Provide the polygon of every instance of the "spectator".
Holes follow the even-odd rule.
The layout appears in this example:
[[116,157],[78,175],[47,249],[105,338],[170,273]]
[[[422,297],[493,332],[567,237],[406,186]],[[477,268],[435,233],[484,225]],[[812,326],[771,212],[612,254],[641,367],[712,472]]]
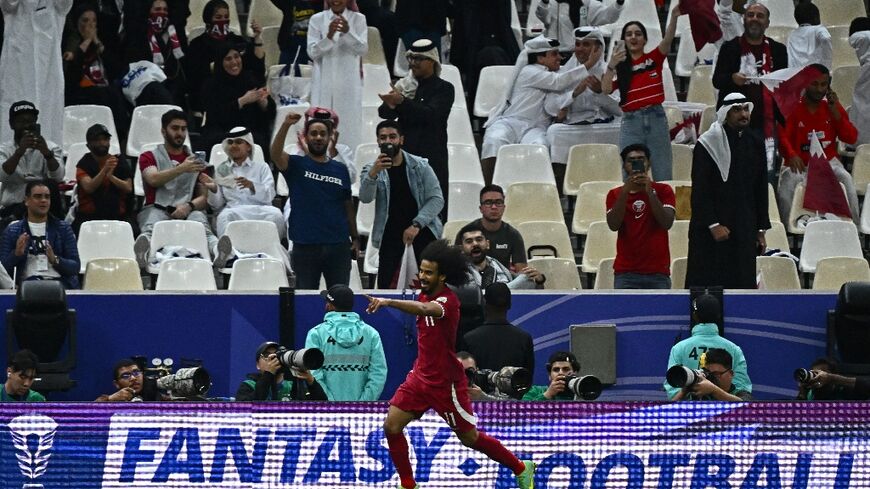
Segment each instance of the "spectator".
[[5,229],[0,247],[0,260],[10,276],[15,276],[17,283],[27,280],[57,280],[67,289],[79,289],[80,263],[75,236],[70,225],[65,221],[50,215],[51,194],[47,185],[40,181],[27,182],[25,189],[24,205],[27,211],[24,219],[12,223]]
[[732,368],[732,355],[724,349],[712,348],[701,354],[701,364],[706,376],[694,384],[678,391],[672,400],[676,401],[685,400],[710,400],[734,402],[751,401],[751,393],[734,384],[735,372]]
[[755,258],[760,250],[766,249],[765,230],[771,228],[768,213],[768,195],[763,141],[756,132],[749,130],[753,103],[740,93],[726,95],[723,105],[717,110],[717,119],[701,137],[693,152],[691,212],[686,282],[686,288],[717,285],[726,288],[756,288],[756,271]]
[[86,135],[87,146],[90,151],[81,158],[76,164],[77,196],[77,207],[73,224],[73,229],[77,236],[83,222],[94,220],[116,220],[127,221],[130,217],[128,212],[129,198],[133,191],[132,173],[126,160],[118,155],[109,154],[111,135],[106,127],[100,124],[95,124],[88,129]]
[[307,35],[310,18],[315,14],[323,10],[324,4],[323,0],[271,0],[272,4],[280,10],[283,15],[278,34],[278,45],[280,49],[279,64],[289,64],[295,61],[300,64],[308,64],[310,61],[307,50]]
[[[471,222],[480,226],[489,245],[487,256],[494,258],[505,267],[514,270],[521,270],[526,267],[527,261],[525,244],[522,236],[518,230],[502,220],[506,207],[505,196],[502,187],[492,184],[483,187],[480,192],[480,210],[482,217]],[[457,233],[455,240],[456,245],[462,245],[461,233]]]
[[378,331],[360,319],[359,315],[353,311],[354,293],[348,286],[338,284],[320,293],[326,302],[326,312],[323,322],[309,330],[304,347],[320,349],[324,355],[324,365],[312,374],[331,401],[373,401],[378,400],[383,390],[387,373],[387,365],[383,347]]
[[[749,377],[745,358],[741,348],[734,343],[720,336],[718,324],[722,322],[720,301],[714,296],[709,294],[703,294],[695,298],[692,302],[692,318],[695,323],[691,330],[691,336],[675,344],[670,351],[668,363],[668,369],[676,365],[681,365],[691,369],[697,369],[704,368],[700,361],[703,354],[715,348],[722,349],[730,354],[733,365],[733,381],[738,390],[752,393],[752,384]],[[665,382],[664,386],[669,398],[674,398],[680,390]]]
[[277,343],[268,341],[261,344],[258,348],[255,359],[258,372],[250,375],[238,388],[235,397],[236,401],[288,401],[297,400],[301,401],[316,400],[324,401],[328,400],[327,396],[322,387],[308,370],[294,368],[290,369],[291,380],[286,380],[284,367],[282,367],[277,357],[276,353],[280,347]]
[[829,358],[821,358],[814,361],[811,366],[811,374],[807,381],[799,384],[798,400],[823,401],[854,400],[870,400],[870,381],[865,377],[851,377],[839,374],[837,362]]
[[[114,0],[96,0],[74,1],[73,6],[82,6],[86,3],[92,4],[97,15],[97,36],[101,41],[105,48],[113,53],[118,61],[120,59],[120,55],[123,51],[122,46],[122,34],[126,34],[122,21],[124,17],[124,6],[130,2],[120,5]],[[114,81],[117,79],[109,79]]]
[[405,47],[409,48],[419,40],[429,40],[432,46],[438,53],[442,52],[441,39],[446,33],[447,18],[452,16],[452,0],[397,0],[395,7],[395,21],[401,38]]
[[17,352],[9,359],[7,367],[7,379],[2,390],[0,390],[0,402],[38,402],[45,401],[45,397],[41,394],[31,389],[32,383],[34,382],[37,371],[38,359],[36,355],[29,350],[24,349]]
[[[381,121],[377,127],[377,138],[381,148],[381,153],[376,161],[363,167],[360,188],[360,201],[364,203],[375,201],[375,216],[370,237],[372,244],[379,249],[378,288],[401,288],[405,285],[396,283],[406,245],[412,245],[416,257],[421,255],[423,249],[442,235],[442,225],[438,217],[444,201],[435,173],[425,160],[404,150],[404,138],[399,124],[394,121]],[[387,145],[393,145],[391,151]]]
[[541,0],[536,9],[534,14],[544,25],[544,35],[549,38],[558,40],[562,49],[563,59],[571,55],[570,48],[574,42],[574,29],[592,26],[600,26],[616,22],[620,15],[625,0],[618,0],[607,7],[599,0]]
[[345,122],[342,140],[352,148],[356,148],[362,141],[360,130],[362,123],[361,107],[362,103],[362,58],[368,50],[366,21],[363,15],[355,11],[356,7],[354,0],[328,0],[329,9],[313,15],[309,20],[307,42],[308,55],[312,59],[314,67],[311,83],[311,105],[331,108],[336,111]]
[[438,180],[445,201],[441,212],[442,221],[446,221],[449,184],[447,139],[447,127],[449,115],[454,101],[454,88],[452,84],[440,78],[441,68],[439,52],[433,43],[425,38],[410,45],[407,56],[411,71],[406,77],[398,81],[390,92],[384,95],[379,95],[383,102],[378,111],[380,117],[389,120],[397,120],[402,126],[407,150],[414,154],[427,159]]
[[463,253],[468,257],[468,277],[470,282],[483,289],[496,282],[506,283],[510,289],[527,289],[538,288],[544,284],[546,277],[533,267],[526,266],[516,275],[494,258],[487,256],[489,244],[483,233],[483,227],[477,224],[471,223],[461,228],[460,233]]
[[668,185],[652,181],[649,174],[650,166],[650,151],[644,144],[634,144],[625,147],[621,153],[624,173],[628,175],[624,184],[609,191],[606,198],[607,218],[608,227],[613,231],[617,231],[617,252],[614,264],[614,288],[619,289],[671,289],[669,243],[668,232],[674,221],[676,203],[673,189]]
[[[0,7],[5,22],[0,63],[0,111],[10,110],[20,99],[34,100],[36,106],[40,107],[44,114],[44,127],[42,134],[49,140],[60,141],[62,137],[62,128],[64,100],[64,81],[62,65],[61,44],[65,18],[72,5],[72,0],[57,0],[49,2],[10,0],[1,0]],[[0,141],[8,141],[12,135],[10,130],[0,125]]]
[[[597,63],[588,69],[588,76],[575,87],[560,93],[548,93],[545,98],[544,105],[546,112],[554,118],[554,123],[547,129],[547,143],[550,149],[552,163],[558,190],[562,192],[569,148],[577,142],[578,136],[587,131],[586,125],[612,122],[615,117],[622,117],[622,112],[613,94],[602,93],[601,80],[606,68],[605,60],[600,56]],[[585,65],[592,55],[601,56],[604,50],[604,36],[598,28],[582,27],[575,30],[574,54],[560,70],[569,70],[581,65]]]
[[215,264],[222,267],[232,250],[230,242],[226,240],[218,247],[219,240],[214,234],[205,213],[208,189],[198,181],[198,176],[205,168],[205,162],[197,159],[185,144],[187,136],[187,119],[185,113],[173,108],[162,115],[161,122],[164,144],[158,146],[153,150],[142,153],[139,162],[145,194],[144,205],[137,217],[141,233],[137,239],[134,247],[140,267],[145,268],[150,246],[150,240],[154,225],[158,222],[174,219],[200,222],[204,226],[208,247],[216,256]]
[[860,66],[860,72],[853,93],[852,105],[849,111],[851,119],[858,130],[858,138],[857,145],[870,143],[870,17],[857,17],[851,22],[849,32],[849,44],[855,50]]
[[[17,101],[9,108],[9,124],[13,132],[13,140],[0,143],[0,160],[2,167],[0,174],[0,219],[6,222],[23,217],[25,213],[24,202],[26,184],[30,181],[50,180],[54,182],[62,182],[65,171],[62,165],[62,149],[52,141],[48,140],[42,135],[41,126],[38,122],[39,111],[33,103],[26,101]],[[56,215],[61,215],[59,203],[52,209]]]
[[113,368],[113,384],[117,391],[111,394],[105,394],[98,397],[95,401],[100,402],[111,402],[142,401],[143,381],[143,373],[138,364],[132,358],[126,358],[117,362]]
[[797,184],[802,183],[807,184],[807,168],[810,158],[810,144],[813,133],[817,136],[824,151],[824,158],[828,160],[837,179],[845,188],[849,207],[856,225],[860,223],[858,197],[853,179],[838,157],[838,141],[853,145],[858,139],[858,131],[852,124],[836,93],[831,88],[831,76],[829,70],[821,64],[811,65],[821,73],[818,78],[808,83],[798,104],[785,123],[780,139],[780,152],[785,160],[780,175],[778,191],[779,206],[784,223],[796,219],[800,216],[789,216],[789,212]]
[[679,1],[674,1],[671,16],[662,40],[658,46],[649,52],[643,52],[648,39],[646,28],[638,21],[629,21],[622,29],[621,39],[612,55],[602,79],[602,92],[608,94],[614,92],[614,79],[620,95],[620,106],[623,112],[623,117],[620,135],[620,151],[631,144],[642,143],[649,148],[652,167],[652,176],[655,181],[663,181],[672,179],[672,159],[671,140],[666,115],[661,104],[664,100],[663,65],[676,33],[676,25],[680,12]]
[[[211,0],[203,7],[202,18],[205,25],[205,33],[191,40],[184,61],[184,66],[191,109],[199,111],[207,110],[207,102],[216,98],[214,92],[207,89],[203,91],[204,83],[211,77],[213,73],[226,76],[228,69],[220,69],[228,50],[227,46],[231,46],[240,56],[240,68],[244,66],[244,71],[253,81],[256,87],[265,87],[265,52],[262,36],[262,28],[255,18],[251,20],[251,27],[255,37],[250,41],[230,30],[230,15],[229,6],[225,0]],[[214,62],[214,71],[209,67]],[[211,122],[211,112],[207,120]]]
[[580,369],[580,364],[576,357],[573,353],[563,351],[559,351],[554,353],[550,356],[546,365],[549,379],[549,385],[534,385],[523,396],[523,401],[542,401],[549,400],[566,401],[575,400],[575,394],[567,389],[567,383],[564,379],[568,376],[575,375]]
[[261,75],[257,73],[257,69],[262,70],[262,66],[246,69],[241,53],[233,45],[225,44],[217,52],[217,56],[214,61],[214,75],[203,83],[203,93],[208,95],[202,102],[207,115],[205,124],[202,129],[203,148],[210,151],[212,145],[220,143],[226,133],[236,126],[244,126],[251,132],[254,142],[264,147],[268,146],[269,129],[275,113],[275,104],[265,86]]
[[828,70],[832,69],[833,53],[831,36],[827,28],[821,25],[819,8],[810,1],[803,1],[796,5],[794,11],[794,17],[799,27],[790,34],[787,41],[788,66],[793,68],[806,66],[812,64],[823,64]]
[[291,258],[293,268],[297,275],[297,289],[317,289],[322,274],[328,287],[349,282],[350,260],[358,258],[359,244],[356,223],[356,215],[352,200],[350,175],[345,165],[330,158],[330,146],[334,146],[332,121],[312,118],[308,121],[298,142],[306,156],[289,155],[283,151],[283,143],[291,126],[302,118],[298,113],[289,112],[277,131],[271,146],[271,155],[276,168],[283,173],[290,190],[291,213],[288,222],[288,238],[294,243]]
[[481,152],[481,163],[485,181],[491,184],[498,149],[505,144],[539,144],[546,145],[546,132],[551,120],[550,116],[544,111],[544,100],[547,93],[561,92],[575,86],[588,76],[588,70],[598,62],[601,53],[591,55],[585,64],[570,70],[559,72],[560,61],[557,41],[540,36],[526,42],[525,47],[518,57],[504,100],[491,112],[487,122]]
[[511,306],[511,293],[509,288],[505,283],[496,282],[485,288],[485,320],[483,325],[465,334],[463,338],[468,351],[478,360],[477,364],[480,368],[498,370],[507,366],[524,367],[533,375],[534,369],[534,350],[532,337],[529,333],[518,327],[511,324],[507,318],[507,312]]

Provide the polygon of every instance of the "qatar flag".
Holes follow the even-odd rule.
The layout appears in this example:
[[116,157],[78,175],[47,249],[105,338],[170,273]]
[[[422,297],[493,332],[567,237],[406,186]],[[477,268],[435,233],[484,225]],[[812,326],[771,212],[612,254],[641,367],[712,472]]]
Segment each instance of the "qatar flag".
[[835,175],[831,166],[825,155],[816,133],[813,131],[810,143],[810,156],[807,168],[806,188],[803,203],[803,208],[816,211],[821,214],[830,213],[840,216],[852,216],[843,190]]
[[713,44],[722,37],[722,32],[719,19],[715,12],[715,0],[680,0],[680,13],[688,15],[694,44],[696,51],[700,51],[708,43]]
[[773,97],[783,117],[788,118],[797,106],[802,96],[804,91],[811,82],[821,76],[822,72],[810,65],[805,67],[780,69],[762,76],[759,79],[767,88],[773,92]]

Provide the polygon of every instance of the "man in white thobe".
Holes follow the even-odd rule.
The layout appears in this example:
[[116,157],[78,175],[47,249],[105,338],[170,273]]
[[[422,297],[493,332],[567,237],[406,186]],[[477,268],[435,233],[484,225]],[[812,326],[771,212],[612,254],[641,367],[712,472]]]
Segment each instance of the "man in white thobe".
[[330,8],[312,16],[309,21],[307,39],[308,53],[314,64],[311,87],[311,105],[330,108],[336,111],[345,122],[342,137],[343,142],[352,148],[363,142],[361,134],[362,116],[362,94],[363,88],[361,60],[368,50],[367,39],[367,26],[365,16],[352,10],[355,5],[344,0],[334,0],[329,2]]
[[[72,6],[73,0],[0,0],[0,5],[5,23],[2,52],[0,56],[0,113],[5,113],[16,100],[30,100],[41,110],[41,135],[51,141],[62,141],[62,133],[64,98],[64,77],[62,68],[61,39],[67,14]],[[0,141],[11,140],[13,136],[11,128],[0,124]]]
[[574,42],[574,29],[589,26],[599,26],[613,23],[617,21],[623,8],[624,0],[619,0],[608,6],[599,0],[541,0],[535,11],[535,15],[545,25],[544,35],[549,38],[558,40],[563,56],[569,56]]
[[851,47],[855,50],[860,66],[860,70],[853,94],[852,105],[849,111],[850,119],[859,132],[856,145],[866,144],[870,143],[870,17],[855,18],[850,26],[850,36],[848,40]]
[[788,66],[792,68],[806,66],[817,63],[823,65],[830,70],[832,69],[833,53],[831,34],[826,27],[821,25],[819,9],[813,3],[805,2],[797,5],[794,12],[794,17],[799,26],[789,36],[786,44],[788,55]]

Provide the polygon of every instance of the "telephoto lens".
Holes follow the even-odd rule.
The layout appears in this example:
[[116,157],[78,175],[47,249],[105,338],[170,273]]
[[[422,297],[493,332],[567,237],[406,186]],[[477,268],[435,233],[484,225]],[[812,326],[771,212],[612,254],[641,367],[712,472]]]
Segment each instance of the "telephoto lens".
[[595,400],[600,396],[602,389],[602,385],[599,379],[592,375],[578,376],[570,375],[565,377],[566,386],[569,391],[574,393],[575,397],[585,400]]
[[284,347],[280,347],[275,353],[281,366],[285,368],[294,368],[308,370],[315,370],[321,368],[324,362],[324,356],[321,350],[314,348],[305,348],[297,350],[289,350]]
[[671,387],[682,388],[690,387],[706,377],[703,371],[693,369],[680,365],[676,365],[668,369],[666,376],[666,380]]

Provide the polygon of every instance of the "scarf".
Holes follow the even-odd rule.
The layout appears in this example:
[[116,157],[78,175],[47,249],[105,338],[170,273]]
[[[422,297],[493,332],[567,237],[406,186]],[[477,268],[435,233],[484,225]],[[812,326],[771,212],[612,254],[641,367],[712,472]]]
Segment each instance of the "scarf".
[[158,36],[163,34],[164,30],[168,34],[169,40],[173,55],[177,59],[181,59],[184,55],[174,25],[170,24],[168,16],[152,14],[149,18],[148,36],[152,54],[152,62],[161,67],[164,67],[164,59],[160,45],[158,41]]
[[80,82],[80,87],[87,87],[91,86],[104,87],[108,86],[108,82],[106,79],[102,61],[97,51],[90,52],[91,50],[86,54],[83,60],[83,77]]
[[558,49],[559,45],[558,40],[549,39],[541,35],[527,41],[524,45],[524,49],[518,55],[513,69],[509,78],[511,81],[505,96],[499,104],[489,113],[489,119],[485,122],[484,127],[489,127],[494,121],[498,119],[511,104],[511,99],[516,85],[517,79],[522,69],[528,66],[528,55],[533,54],[544,53],[552,49]]
[[724,125],[727,115],[731,108],[737,105],[750,104],[750,111],[755,107],[742,93],[731,93],[726,96],[721,107],[717,111],[717,120],[713,122],[709,129],[701,135],[698,142],[705,148],[710,156],[714,161],[720,172],[723,182],[727,182],[728,176],[730,171],[731,157],[731,151]]
[[867,65],[870,61],[870,31],[860,31],[852,34],[848,39],[849,44],[855,51],[861,66]]
[[211,22],[206,24],[206,33],[211,37],[218,40],[225,40],[229,32],[229,20],[221,20],[223,21]]
[[[772,72],[772,57],[769,39],[765,37],[762,44],[762,58],[760,67],[745,36],[741,36],[739,39],[741,50],[741,72],[748,75],[761,76]],[[773,138],[775,121],[774,116],[774,101],[771,91],[762,84],[758,87],[761,91],[763,108],[764,124],[764,134],[765,140]],[[759,83],[755,81],[752,83]]]

